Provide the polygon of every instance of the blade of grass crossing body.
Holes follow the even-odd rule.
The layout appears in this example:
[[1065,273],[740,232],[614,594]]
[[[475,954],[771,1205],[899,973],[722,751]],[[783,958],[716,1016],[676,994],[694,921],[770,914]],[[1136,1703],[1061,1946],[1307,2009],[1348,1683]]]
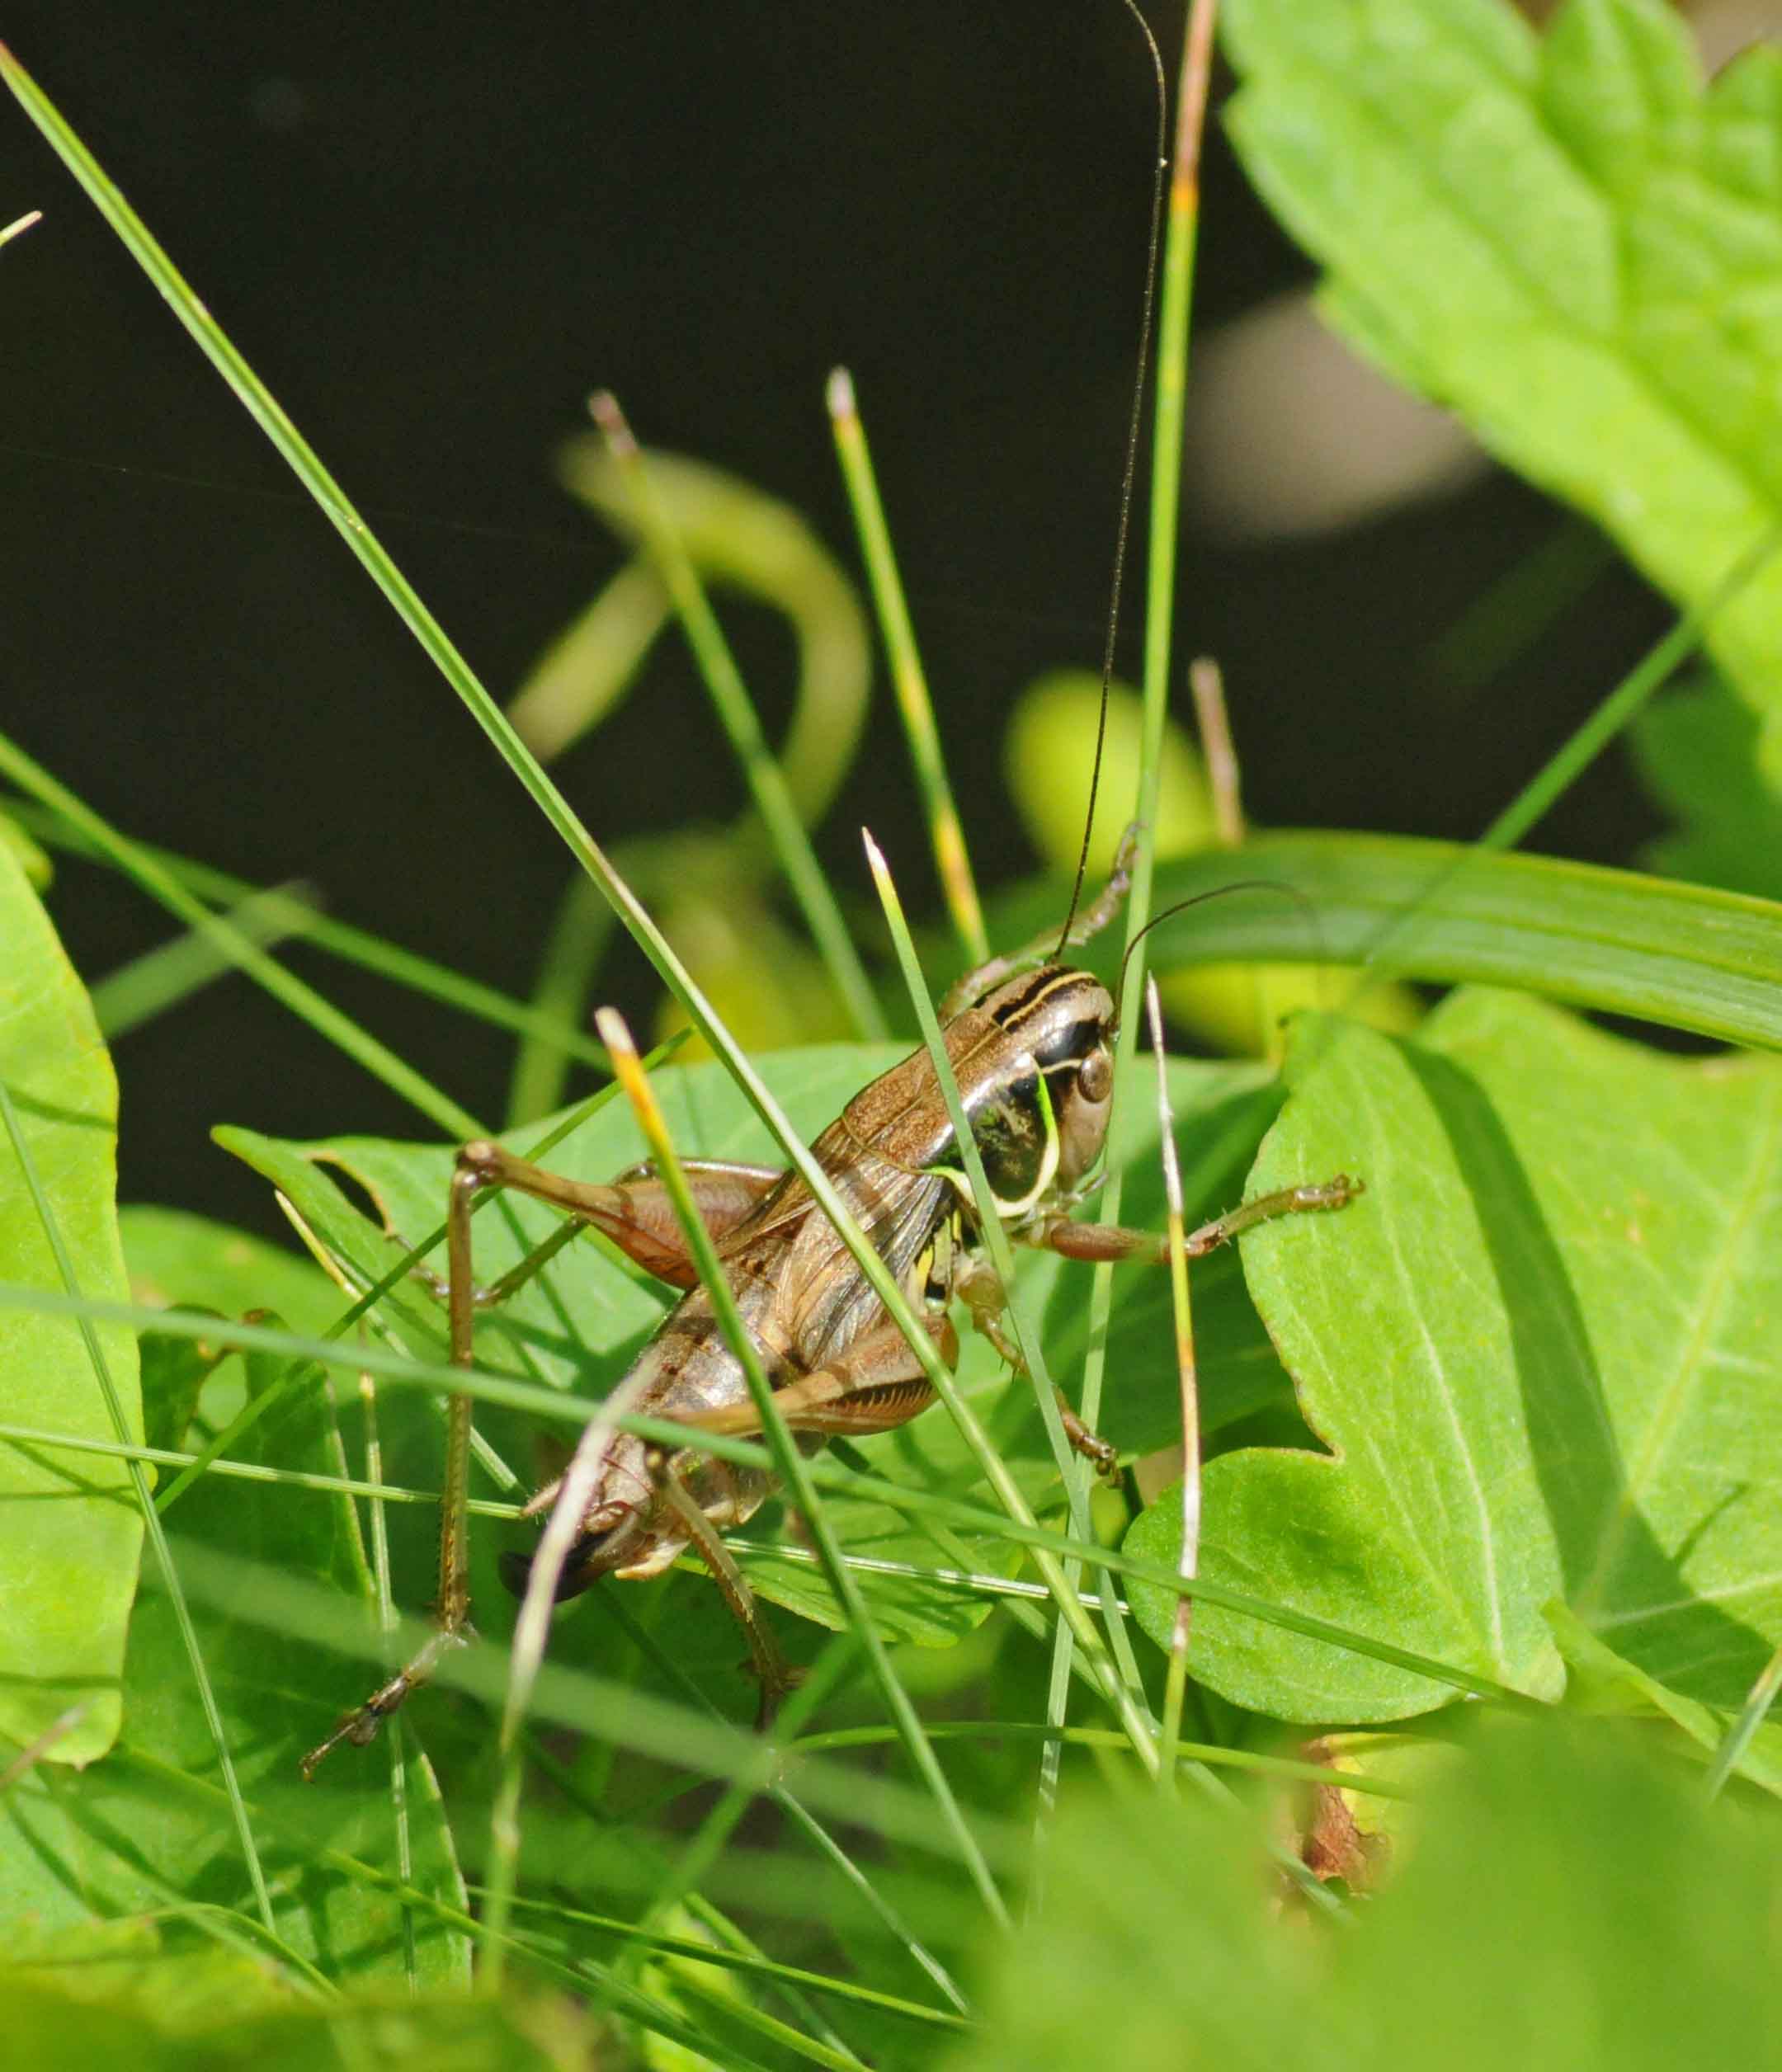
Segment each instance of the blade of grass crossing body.
[[883,1039],[888,1033],[875,996],[775,757],[767,743],[734,658],[691,557],[651,479],[648,462],[612,394],[601,391],[591,399],[590,411],[631,492],[635,513],[652,558],[672,598],[724,731],[737,753],[754,800],[812,935],[863,1039]]
[[[1182,1191],[1169,1097],[1162,1010],[1154,974],[1146,977],[1146,1008],[1157,1069],[1161,1151],[1165,1184],[1169,1266],[1177,1363],[1181,1387],[1183,1455],[1181,1548],[1179,1566],[1184,1582],[1191,1582],[1196,1572],[1201,1514],[1200,1456],[1197,1377],[1186,1246]],[[1177,1599],[1170,1650],[1162,1720],[1162,1745],[1173,1749],[1180,1740],[1193,1599],[1186,1590]],[[1160,1773],[1160,1787],[1174,1791],[1176,1765],[1165,1763]]]
[[[94,1321],[315,1360],[326,1366],[365,1367],[388,1382],[446,1392],[455,1390],[556,1423],[582,1424],[603,1406],[494,1371],[417,1360],[372,1346],[347,1349],[290,1332],[214,1316],[68,1297],[39,1288],[0,1283],[0,1304],[39,1314],[88,1316]],[[1016,1497],[1017,1509],[998,1512],[912,1484],[878,1479],[818,1457],[804,1464],[814,1483],[828,1492],[873,1497],[915,1519],[943,1518],[971,1532],[1035,1550],[1035,1556],[1072,1559],[1175,1592],[1184,1587],[1174,1568],[1041,1527]],[[1421,1675],[1436,1684],[1544,1716],[1551,1707],[1492,1678],[1435,1660],[1199,1578],[1190,1594],[1237,1613]],[[719,1458],[774,1472],[776,1462],[762,1444],[691,1430],[668,1420],[631,1414],[615,1420],[617,1428],[672,1448],[692,1443]],[[952,1377],[936,1357],[937,1392],[952,1389]],[[443,1670],[436,1680],[473,1682]]]
[[[1068,1470],[1071,1458],[1037,1331],[1014,1297],[1013,1255],[985,1173],[904,917],[883,856],[868,834],[865,838],[870,863],[925,1043],[930,1053],[978,1213],[983,1235],[1009,1302],[1009,1315],[1047,1424],[1055,1458]],[[1046,1549],[1035,1546],[1032,1556],[1062,1615],[1096,1668],[1106,1697],[1148,1773],[1154,1774],[1160,1759],[1151,1726],[1130,1693],[1059,1561]],[[1011,1516],[1038,1530],[1032,1511],[937,1354],[929,1377]],[[1078,1486],[1072,1507],[1078,1539],[1087,1538],[1087,1509]]]
[[[180,1580],[139,1460],[127,1463],[138,1505],[186,1648],[205,1717],[217,1754],[219,1769],[259,1918],[268,1936],[279,1940],[267,1885],[224,1724]],[[61,1229],[30,1153],[8,1088],[0,1079],[0,1118],[69,1299],[79,1302],[82,1293]],[[91,1316],[78,1313],[76,1319],[96,1380],[120,1443],[128,1446],[131,1439],[120,1400]]]
[[806,1517],[827,1583],[848,1618],[847,1630],[864,1651],[914,1768],[927,1783],[959,1846],[961,1859],[999,1926],[1011,1927],[998,1889],[945,1777],[828,1522],[808,1464],[785,1424],[709,1233],[696,1211],[678,1157],[647,1078],[639,1069],[618,1016],[607,1013],[600,1025],[665,1183],[727,1342],[742,1368],[773,1465],[795,1507]]
[[[1173,156],[1168,185],[1159,306],[1148,558],[1139,789],[1133,815],[1141,831],[1127,911],[1125,946],[1135,962],[1131,983],[1142,983],[1145,969],[1142,933],[1151,908],[1162,747],[1167,710],[1183,432],[1199,212],[1199,161],[1210,77],[1216,7],[1208,0],[1196,0],[1190,10],[1178,76]],[[1112,1266],[1102,1264],[1092,1274],[1079,1415],[1095,1429],[1100,1418],[1112,1296]],[[1062,1625],[1056,1636],[1048,1697],[1048,1720],[1061,1726],[1068,1707],[1072,1636]],[[1137,1668],[1110,1579],[1103,1577],[1101,1608],[1125,1677],[1134,1679]],[[1116,1034],[1111,1133],[1118,1123],[1123,1088],[1132,1073],[1136,1031],[1126,1025]],[[1040,1819],[1044,1825],[1055,1801],[1062,1745],[1049,1742],[1041,1758]],[[1123,1176],[1110,1173],[1098,1213],[1110,1222],[1119,1222]],[[1167,112],[1167,90],[1159,78],[1159,146]]]
[[829,376],[825,393],[833,434],[919,790],[924,805],[939,881],[957,934],[971,965],[983,965],[990,959],[990,948],[954,794],[947,775],[927,684],[850,373],[838,367]]

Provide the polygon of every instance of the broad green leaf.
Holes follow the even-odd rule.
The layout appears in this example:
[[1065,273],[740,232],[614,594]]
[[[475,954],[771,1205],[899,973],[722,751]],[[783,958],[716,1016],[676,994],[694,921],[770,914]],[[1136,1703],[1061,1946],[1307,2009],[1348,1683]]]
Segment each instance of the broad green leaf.
[[[454,1153],[450,1147],[353,1139],[298,1146],[230,1128],[219,1138],[276,1184],[356,1291],[386,1273],[398,1255],[387,1231],[416,1243],[440,1225]],[[582,1241],[478,1326],[478,1359],[553,1385],[603,1395],[618,1381],[665,1312],[669,1296],[610,1263],[592,1241]],[[1171,1081],[1190,1198],[1207,1215],[1230,1204],[1277,1100],[1259,1067],[1175,1064]],[[1147,1451],[1180,1435],[1165,1278],[1154,1270],[1124,1269],[1110,1354],[1107,1434],[1124,1449]],[[1284,1375],[1256,1321],[1233,1260],[1210,1265],[1204,1313],[1206,1396],[1214,1425],[1289,1396]],[[766,1160],[772,1151],[759,1123],[720,1067],[702,1065],[665,1070],[656,1079],[676,1142],[687,1155]],[[1036,1500],[1054,1484],[1054,1471],[1030,1387],[1010,1377],[988,1344],[967,1331],[959,1368],[962,1386]],[[799,1128],[813,1136],[865,1082],[903,1053],[882,1047],[837,1046],[766,1057],[761,1070]],[[878,1473],[963,1495],[978,1487],[976,1465],[944,1413],[937,1410],[859,1447]],[[956,1638],[987,1614],[983,1599],[955,1587],[866,1574],[860,1580],[888,1638],[936,1643]],[[1024,1264],[1021,1291],[1056,1347],[1054,1370],[1068,1382],[1086,1342],[1087,1270],[1046,1255]],[[959,1560],[906,1516],[866,1495],[830,1504],[845,1546],[873,1559],[953,1568]],[[627,1108],[611,1102],[548,1154],[550,1167],[578,1179],[607,1180],[643,1154]],[[478,1281],[491,1283],[558,1226],[554,1213],[535,1203],[504,1194],[475,1220]],[[1121,1154],[1133,1176],[1132,1220],[1161,1219],[1154,1100],[1148,1067],[1126,1104]],[[748,1574],[764,1596],[832,1627],[842,1617],[818,1570],[790,1558],[751,1554]],[[427,1292],[412,1283],[380,1303],[378,1324],[396,1346],[432,1360],[446,1355],[443,1313]],[[517,1421],[493,1415],[484,1421],[522,1485],[544,1476]],[[487,1548],[474,1554],[482,1624],[497,1632],[501,1594]],[[966,1542],[972,1566],[997,1571],[1011,1559],[1006,1544],[986,1539]],[[338,1172],[369,1195],[380,1223],[365,1216],[334,1182]],[[437,1486],[420,1448],[403,1457],[411,1480]],[[514,1148],[526,1151],[553,1123],[514,1133]],[[391,1421],[414,1409],[392,1398]]]
[[[1681,605],[1700,607],[1782,520],[1782,423],[1773,373],[1782,349],[1782,55],[1769,45],[1746,53],[1704,90],[1689,30],[1661,0],[1572,0],[1541,36],[1498,0],[1233,0],[1224,12],[1228,48],[1243,81],[1229,124],[1248,171],[1275,210],[1327,271],[1328,313],[1392,374],[1459,413],[1501,460],[1592,516]],[[1782,565],[1772,556],[1711,618],[1705,644],[1760,717],[1765,767],[1782,772]]]
[[1773,899],[1782,893],[1782,790],[1767,781],[1757,762],[1759,728],[1755,714],[1723,683],[1710,678],[1672,693],[1642,712],[1629,731],[1629,745],[1648,789],[1675,817],[1677,827],[1648,846],[1642,860],[1666,875]]
[[[54,1763],[87,1763],[112,1744],[120,1721],[118,1686],[143,1529],[123,1462],[0,1439],[0,1736],[29,1745],[77,1705],[79,1716],[48,1750]],[[116,1081],[86,996],[11,845],[0,844],[0,1069],[82,1293],[92,1299],[128,1299],[115,1208]],[[0,1420],[109,1443],[119,1439],[101,1382],[76,1322],[0,1311]],[[0,1280],[60,1292],[63,1279],[10,1143],[0,1132]],[[135,1344],[128,1330],[101,1327],[97,1340],[132,1440],[142,1438]]]
[[[1766,1059],[1667,1059],[1514,996],[1459,995],[1408,1043],[1327,1021],[1296,1031],[1288,1104],[1252,1176],[1256,1190],[1345,1169],[1364,1176],[1369,1193],[1341,1216],[1277,1222],[1245,1240],[1245,1271],[1313,1428],[1332,1453],[1254,1450],[1224,1456],[1205,1472],[1204,1575],[1544,1696],[1557,1695],[1564,1675],[1543,1610],[1555,1597],[1639,1669],[1690,1699],[1736,1707],[1782,1633],[1782,1417],[1774,1330],[1782,1282],[1782,1069]],[[1195,1621],[1195,1673],[1237,1702],[1298,1721],[1397,1718],[1449,1699],[1427,1681],[1204,1606]],[[1167,1496],[1134,1528],[1134,1547],[1172,1559],[1176,1512]],[[1167,1633],[1168,1604],[1140,1586],[1133,1594],[1153,1634]]]
[[999,1947],[977,2037],[946,2061],[954,2072],[1013,2072],[1106,2063],[1129,2072],[1330,2072],[1346,2067],[1440,2067],[1451,2072],[1674,2072],[1675,2067],[1770,2065],[1782,2009],[1775,1927],[1782,1902],[1775,1822],[1736,1808],[1704,1808],[1690,1773],[1657,1766],[1629,1731],[1600,1725],[1568,1734],[1500,1726],[1413,1809],[1417,1839],[1382,1893],[1336,1928],[1283,1916],[1265,1868],[1262,1823],[1231,1820],[1200,1801],[1091,1797],[1069,1808],[1049,1846],[1044,1901],[1020,1937]]

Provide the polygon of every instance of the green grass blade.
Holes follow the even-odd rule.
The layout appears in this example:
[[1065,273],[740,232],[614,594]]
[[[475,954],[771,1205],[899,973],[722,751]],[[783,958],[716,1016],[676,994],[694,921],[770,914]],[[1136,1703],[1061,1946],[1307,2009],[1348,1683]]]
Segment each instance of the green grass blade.
[[1737,558],[1724,578],[1676,623],[1517,793],[1480,837],[1478,846],[1488,851],[1515,847],[1613,739],[1631,723],[1652,695],[1700,643],[1718,614],[1747,587],[1782,545],[1782,526],[1776,526]]
[[[1013,1928],[998,1886],[953,1793],[861,1595],[857,1580],[845,1562],[816,1492],[808,1464],[781,1415],[753,1340],[743,1321],[714,1243],[698,1214],[676,1153],[641,1074],[634,1098],[658,1175],[664,1181],[727,1343],[740,1363],[759,1415],[770,1458],[792,1502],[807,1519],[829,1585],[848,1616],[850,1632],[861,1647],[898,1731],[912,1766],[927,1787],[992,1920],[1006,1932]],[[636,1067],[616,1015],[602,1015],[601,1031],[620,1071],[629,1074]]]
[[[234,969],[234,960],[215,942],[195,929],[130,961],[89,987],[96,1017],[107,1043],[175,1008],[186,998]],[[268,950],[281,940],[309,933],[315,912],[309,902],[290,889],[274,888],[240,901],[221,916],[227,925],[257,948]]]
[[[1473,982],[1519,988],[1583,1007],[1696,1032],[1718,1040],[1770,1049],[1782,1048],[1782,903],[1594,865],[1402,836],[1283,831],[1252,836],[1239,851],[1209,851],[1160,865],[1153,892],[1160,906],[1243,883],[1294,890],[1318,915],[1315,937],[1295,902],[1264,896],[1219,898],[1162,925],[1147,941],[1157,969],[1204,963],[1332,962],[1437,983]],[[1003,910],[1011,935],[1058,909],[1056,884],[1033,888]],[[1082,961],[1111,972],[1112,958],[1091,950]]]
[[829,377],[826,394],[835,440],[922,804],[943,895],[965,954],[974,966],[989,962],[989,944],[955,802],[947,774],[926,677],[850,373],[839,367]]
[[[304,902],[293,921],[311,946],[446,1007],[526,1038],[554,1057],[572,1058],[605,1072],[608,1067],[604,1052],[567,1015],[559,1015],[512,997],[362,928],[342,921]],[[132,841],[134,853],[158,865],[183,888],[213,906],[224,906],[276,897],[273,892],[232,874],[157,846]],[[30,800],[7,798],[4,812],[44,842],[105,865],[116,861],[54,813]]]
[[738,755],[756,805],[809,930],[863,1039],[881,1039],[888,1033],[874,993],[760,723],[697,570],[650,478],[648,464],[614,398],[603,393],[590,406],[613,459],[631,487],[636,517],[655,565],[671,596],[724,730]]
[[[733,1949],[648,1930],[618,1918],[589,1912],[549,1899],[519,1900],[523,1910],[606,1933],[620,1939],[770,1981],[780,1981],[894,2013],[925,2026],[954,2033],[969,2031],[971,2024],[956,2014],[873,1989],[854,1980],[834,1977],[771,1959],[753,1948]],[[894,1730],[886,1729],[880,1738],[895,1740]],[[1320,1773],[1327,1778],[1337,1773],[1327,1770]]]

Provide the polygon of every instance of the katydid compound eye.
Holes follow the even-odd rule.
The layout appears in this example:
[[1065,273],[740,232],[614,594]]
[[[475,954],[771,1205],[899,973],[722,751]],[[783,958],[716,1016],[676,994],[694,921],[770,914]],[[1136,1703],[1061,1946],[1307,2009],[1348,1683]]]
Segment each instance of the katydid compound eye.
[[1108,1098],[1111,1087],[1111,1062],[1106,1049],[1099,1048],[1085,1058],[1077,1074],[1077,1090],[1085,1100],[1099,1104]]

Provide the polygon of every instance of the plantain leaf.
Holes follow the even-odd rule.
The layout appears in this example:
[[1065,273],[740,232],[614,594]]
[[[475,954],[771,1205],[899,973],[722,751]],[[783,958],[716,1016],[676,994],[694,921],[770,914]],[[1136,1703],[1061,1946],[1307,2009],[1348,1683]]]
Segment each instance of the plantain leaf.
[[[28,1745],[77,1706],[78,1715],[46,1750],[54,1763],[87,1763],[112,1744],[120,1724],[119,1681],[142,1537],[140,1515],[122,1462],[2,1439],[0,1445],[0,1735]],[[11,845],[0,843],[0,1071],[82,1293],[92,1299],[128,1299],[115,1210],[116,1081],[87,997]],[[119,1439],[98,1375],[75,1321],[0,1310],[0,1419],[16,1425],[107,1442]],[[63,1284],[54,1252],[11,1146],[0,1133],[0,1281],[60,1291]],[[126,1330],[100,1328],[97,1340],[131,1439],[142,1438],[135,1341]]]
[[[1690,30],[1661,0],[1571,0],[1543,36],[1497,0],[1235,0],[1224,12],[1228,48],[1244,82],[1230,112],[1230,129],[1252,177],[1286,224],[1327,271],[1327,312],[1391,374],[1458,412],[1499,459],[1592,516],[1681,605],[1705,605],[1743,557],[1777,539],[1782,520],[1782,427],[1773,374],[1782,346],[1782,56],[1770,45],[1747,51],[1704,91]],[[1761,719],[1765,768],[1782,773],[1782,564],[1771,554],[1711,615],[1705,644]]]
[[[1782,1071],[1769,1059],[1667,1059],[1518,997],[1472,992],[1451,1000],[1412,1042],[1325,1021],[1298,1030],[1288,1072],[1294,1093],[1252,1176],[1258,1189],[1346,1167],[1365,1176],[1370,1192],[1341,1217],[1283,1220],[1245,1240],[1245,1271],[1313,1429],[1333,1453],[1252,1450],[1224,1456],[1205,1472],[1204,1575],[1549,1697],[1564,1675],[1543,1609],[1554,1597],[1645,1674],[1701,1704],[1736,1707],[1782,1634],[1782,1405],[1774,1329],[1782,1278]],[[1236,1701],[1297,1721],[1384,1721],[1447,1701],[1425,1679],[1204,1607],[1195,1622],[1195,1672]],[[1134,1527],[1134,1547],[1173,1560],[1178,1507],[1167,1495]],[[1133,1594],[1148,1631],[1167,1637],[1168,1599],[1139,1585]]]

